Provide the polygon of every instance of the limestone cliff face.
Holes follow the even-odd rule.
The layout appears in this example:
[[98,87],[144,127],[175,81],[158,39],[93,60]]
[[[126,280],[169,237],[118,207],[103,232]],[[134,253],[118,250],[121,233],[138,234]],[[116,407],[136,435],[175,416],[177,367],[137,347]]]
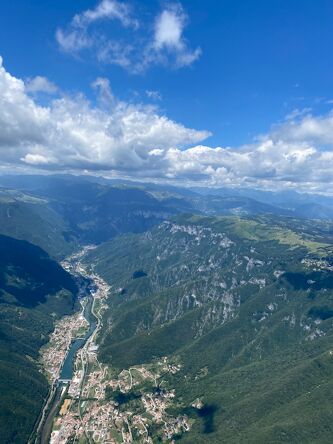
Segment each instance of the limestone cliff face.
[[[143,335],[154,336],[161,328],[177,330],[180,321],[186,324],[188,341],[194,340],[242,315],[246,302],[255,300],[248,316],[252,326],[260,332],[272,318],[281,325],[290,327],[297,324],[301,340],[312,340],[327,333],[320,329],[321,320],[310,317],[308,307],[301,303],[289,313],[284,313],[296,302],[292,295],[295,288],[288,277],[309,273],[309,251],[304,247],[302,238],[292,237],[288,231],[277,227],[275,232],[267,222],[243,221],[237,218],[207,218],[193,217],[163,222],[156,228],[146,233],[120,238],[97,248],[89,259],[95,264],[96,268],[111,283],[113,290],[109,300],[110,308],[105,319],[107,327],[100,338],[101,346],[111,347],[125,340],[132,340]],[[308,279],[307,293],[315,283]],[[292,240],[292,245],[283,239],[287,234]],[[271,236],[280,236],[282,240],[270,240]],[[135,274],[142,277],[133,280]]]
[[[222,439],[229,443],[248,442],[283,442],[275,426],[278,417],[290,442],[312,442],[314,434],[321,437],[318,442],[327,442],[333,418],[327,413],[329,403],[327,395],[332,384],[333,369],[332,365],[333,313],[332,236],[325,226],[313,222],[306,223],[291,219],[276,220],[268,217],[245,219],[233,217],[212,218],[184,216],[164,223],[146,233],[121,237],[98,247],[86,260],[112,285],[104,320],[104,328],[99,338],[99,358],[120,370],[139,364],[152,365],[165,355],[181,364],[178,375],[163,378],[167,387],[177,390],[177,415],[188,411],[188,407],[199,398],[215,422],[214,430],[209,437],[209,442],[220,443]],[[200,422],[197,418],[189,434],[183,438],[184,442],[207,442],[207,437],[200,429]],[[325,395],[317,395],[321,389]]]

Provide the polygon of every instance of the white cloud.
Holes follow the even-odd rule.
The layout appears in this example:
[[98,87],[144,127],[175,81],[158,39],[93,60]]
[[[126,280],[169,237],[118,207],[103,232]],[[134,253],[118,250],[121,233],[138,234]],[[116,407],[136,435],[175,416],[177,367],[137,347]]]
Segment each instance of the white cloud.
[[273,127],[271,132],[266,135],[259,137],[257,141],[250,144],[234,148],[229,147],[225,148],[220,147],[214,148],[200,145],[184,150],[172,148],[164,154],[168,161],[167,177],[187,181],[198,181],[208,185],[260,187],[270,189],[277,189],[292,188],[308,192],[316,191],[333,193],[333,112],[323,116],[302,115],[298,118]]
[[283,132],[285,138],[295,141],[301,141],[305,140],[324,145],[325,144],[332,146],[333,140],[333,114],[332,112],[327,115],[318,117],[314,117],[310,114],[305,115],[302,119],[293,120],[277,128],[278,129],[272,133],[278,138],[279,133]]
[[65,96],[51,101],[48,106],[41,106],[27,93],[25,83],[8,73],[2,65],[0,57],[0,162],[2,168],[22,166],[63,171],[101,171],[107,174],[115,174],[136,177],[213,185],[220,185],[262,187],[271,189],[292,188],[305,191],[325,191],[333,194],[333,112],[323,116],[303,115],[273,127],[271,131],[250,144],[239,147],[211,147],[199,144],[209,136],[209,132],[190,129],[160,114],[155,106],[135,105],[118,101],[112,92],[108,79],[98,78],[93,85],[99,92],[102,107],[92,106],[82,94],[74,98]]
[[21,160],[25,163],[29,164],[30,165],[35,165],[40,166],[47,165],[51,164],[55,162],[55,158],[45,156],[41,154],[33,154],[29,153],[24,156],[24,157],[19,160]]
[[94,44],[94,39],[87,34],[85,29],[70,29],[66,31],[59,28],[56,32],[55,36],[60,48],[65,52],[72,53],[74,54],[79,52],[84,49],[91,48]]
[[285,120],[294,120],[299,118],[303,116],[311,114],[312,109],[311,108],[307,108],[299,109],[297,108],[293,110],[288,114],[286,115]]
[[130,9],[128,5],[114,0],[103,0],[93,9],[89,9],[75,15],[67,29],[58,28],[56,32],[56,39],[61,49],[66,52],[73,53],[78,53],[82,50],[94,47],[100,44],[100,40],[97,35],[89,33],[89,26],[97,22],[104,20],[119,20],[124,27],[132,27],[133,29],[137,29],[139,25],[137,20],[132,18]]
[[131,17],[131,11],[128,5],[124,3],[121,3],[115,0],[103,0],[93,9],[89,9],[79,14],[75,15],[72,22],[72,26],[75,27],[83,28],[94,22],[102,20],[111,20],[116,19],[120,21],[125,27],[129,27],[138,28],[139,24],[137,20]]
[[107,64],[111,64],[119,66],[129,71],[136,72],[140,71],[133,64],[132,56],[133,56],[134,49],[132,45],[121,42],[109,40],[107,42],[103,42],[96,47],[96,56],[98,61]]
[[[61,50],[76,56],[86,50],[86,55],[94,57],[101,63],[117,65],[132,73],[141,73],[152,65],[162,64],[178,68],[190,65],[200,57],[202,51],[199,47],[192,51],[184,37],[184,30],[188,22],[188,18],[180,4],[170,4],[158,15],[152,23],[145,23],[141,27],[138,19],[133,16],[132,11],[128,4],[114,0],[101,0],[94,9],[89,9],[75,15],[67,27],[57,29],[55,36]],[[103,20],[116,21],[122,26],[123,32],[117,32],[117,39],[112,33],[112,27],[108,30],[97,28],[97,24]]]
[[182,51],[177,54],[176,61],[176,65],[177,67],[181,67],[188,66],[194,63],[202,54],[202,50],[198,47],[193,51]]
[[182,35],[183,29],[185,25],[186,17],[180,7],[176,7],[178,8],[167,9],[162,12],[157,18],[155,25],[154,45],[158,50],[164,47],[172,49],[181,50],[184,44],[182,40]]
[[45,77],[41,76],[37,76],[35,77],[27,80],[25,84],[26,91],[30,93],[36,93],[41,92],[49,94],[54,94],[58,92],[58,89],[56,85]]
[[193,52],[188,46],[183,36],[183,32],[187,22],[188,18],[180,4],[171,5],[160,14],[157,18],[155,24],[153,48],[158,54],[164,50],[174,54],[176,65],[180,67],[192,64],[196,60],[201,56],[201,48],[196,48]]
[[156,149],[167,150],[171,147],[179,147],[199,142],[208,136],[209,132],[192,130],[165,117],[158,114],[154,107],[141,105],[133,105],[118,101],[113,97],[108,79],[97,78],[93,86],[98,89],[103,100],[112,102],[108,108],[93,107],[82,95],[74,98],[64,97],[51,101],[49,106],[41,106],[31,97],[27,95],[23,81],[12,76],[0,64],[0,158],[2,164],[14,165],[21,164],[58,169],[75,169],[132,171],[134,175],[146,170],[156,170],[155,157],[149,154]]
[[106,78],[99,77],[92,83],[92,87],[96,90],[97,90],[100,102],[102,104],[105,106],[110,106],[114,103],[114,98],[109,80]]
[[159,91],[151,90],[145,90],[147,97],[151,99],[156,101],[160,101],[162,100],[162,96]]
[[186,150],[172,149],[168,151],[167,156],[170,164],[169,173],[170,177],[198,180],[211,185],[254,186],[272,189],[293,188],[305,191],[329,191],[333,194],[333,150],[332,139],[329,151],[323,151],[308,140],[294,141],[287,138],[281,126],[281,132],[275,131],[274,135],[270,134],[258,142],[238,148],[213,148],[205,146],[197,146]]
[[150,153],[147,153],[151,156],[162,156],[164,154],[164,150],[156,148],[157,149],[154,149],[148,152]]

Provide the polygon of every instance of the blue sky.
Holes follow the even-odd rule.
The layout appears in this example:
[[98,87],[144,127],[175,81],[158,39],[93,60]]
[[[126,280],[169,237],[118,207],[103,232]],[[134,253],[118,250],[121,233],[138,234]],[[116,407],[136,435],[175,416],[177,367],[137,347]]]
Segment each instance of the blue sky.
[[[24,82],[26,100],[22,97],[14,99],[29,108],[28,100],[33,101],[34,106],[52,110],[53,116],[60,113],[52,103],[64,97],[78,102],[80,94],[90,100],[89,114],[97,107],[114,130],[116,120],[123,122],[124,115],[139,110],[142,120],[155,136],[147,142],[150,151],[144,153],[141,146],[147,139],[133,140],[139,127],[122,127],[123,139],[121,144],[114,133],[108,154],[105,145],[96,148],[101,162],[86,161],[80,147],[62,157],[56,153],[58,140],[32,140],[29,152],[23,153],[22,145],[28,141],[18,140],[20,148],[16,163],[8,155],[8,146],[3,158],[3,164],[28,164],[35,167],[99,170],[115,174],[144,176],[143,169],[149,177],[164,175],[167,180],[199,181],[216,184],[273,186],[320,190],[332,179],[327,170],[319,177],[309,177],[301,183],[294,169],[306,158],[306,169],[311,170],[328,161],[328,157],[318,159],[318,155],[331,150],[330,130],[333,93],[333,59],[331,55],[333,39],[333,2],[328,0],[204,0],[184,0],[180,3],[160,1],[70,0],[13,0],[0,3],[0,49],[4,72]],[[243,155],[240,164],[248,158],[250,153],[267,151],[257,145],[273,139],[272,156],[268,159],[253,155],[261,164],[258,172],[249,173],[249,168],[235,168],[229,157]],[[288,167],[275,168],[277,151],[290,158]],[[288,144],[288,156],[284,148],[275,148],[278,143]],[[200,168],[194,165],[201,156],[206,158]],[[168,136],[168,127],[170,122],[183,128],[174,127]],[[66,156],[71,159],[76,156],[81,162],[63,161]],[[232,150],[218,154],[215,147]],[[311,132],[315,124],[321,126],[319,131]],[[114,144],[124,155],[114,152]],[[146,158],[155,159],[146,166]],[[108,110],[108,99],[114,103]],[[169,163],[177,163],[177,167],[170,167]],[[186,150],[196,148],[185,156]],[[210,149],[203,151],[202,144]]]

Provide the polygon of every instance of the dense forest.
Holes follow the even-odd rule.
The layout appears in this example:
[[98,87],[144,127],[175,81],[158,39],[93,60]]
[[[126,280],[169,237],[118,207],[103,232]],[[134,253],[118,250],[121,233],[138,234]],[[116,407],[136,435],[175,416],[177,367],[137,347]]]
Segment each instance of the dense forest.
[[[183,443],[221,443],[221,437],[228,443],[263,443],[272,442],[329,443],[333,432],[333,397],[332,320],[333,316],[332,237],[329,224],[285,218],[260,217],[246,218],[231,217],[209,218],[186,216],[164,223],[149,233],[119,237],[94,249],[85,260],[114,286],[104,321],[105,327],[100,337],[99,359],[119,370],[154,362],[166,356],[181,365],[181,370],[173,376],[165,375],[159,383],[168,390],[175,390],[177,400],[170,413],[188,415],[193,423],[191,431],[180,438]],[[204,409],[192,408],[198,398],[203,403]],[[154,434],[159,436],[158,427]]]
[[1,442],[5,444],[26,443],[48,391],[48,383],[40,368],[39,361],[39,349],[48,340],[48,334],[52,331],[55,320],[62,316],[73,312],[76,302],[76,285],[70,275],[66,272],[41,249],[27,242],[0,235],[0,390],[1,394],[0,403],[1,414],[0,418]]

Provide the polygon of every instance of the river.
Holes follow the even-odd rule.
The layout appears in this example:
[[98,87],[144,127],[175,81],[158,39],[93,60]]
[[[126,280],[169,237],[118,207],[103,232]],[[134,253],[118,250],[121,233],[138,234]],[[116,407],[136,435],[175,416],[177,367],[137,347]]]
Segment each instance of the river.
[[77,339],[73,341],[63,364],[62,369],[60,375],[60,380],[71,380],[73,376],[74,364],[75,358],[78,351],[82,348],[93,333],[97,326],[97,319],[92,312],[93,299],[92,294],[94,287],[92,279],[86,287],[86,296],[88,297],[88,301],[85,306],[84,311],[84,316],[89,323],[89,327],[84,337]]
[[84,337],[78,338],[73,341],[63,363],[59,378],[51,388],[49,396],[42,413],[36,432],[35,444],[49,444],[54,419],[60,407],[62,401],[67,390],[68,383],[72,379],[74,371],[74,363],[78,351],[81,350],[98,327],[98,321],[92,310],[94,301],[93,294],[97,287],[93,279],[89,277],[82,275],[78,272],[79,267],[75,266],[80,263],[78,259],[77,264],[73,263],[69,270],[76,280],[79,288],[79,299],[88,298],[84,308],[84,316],[89,323],[89,327]]

